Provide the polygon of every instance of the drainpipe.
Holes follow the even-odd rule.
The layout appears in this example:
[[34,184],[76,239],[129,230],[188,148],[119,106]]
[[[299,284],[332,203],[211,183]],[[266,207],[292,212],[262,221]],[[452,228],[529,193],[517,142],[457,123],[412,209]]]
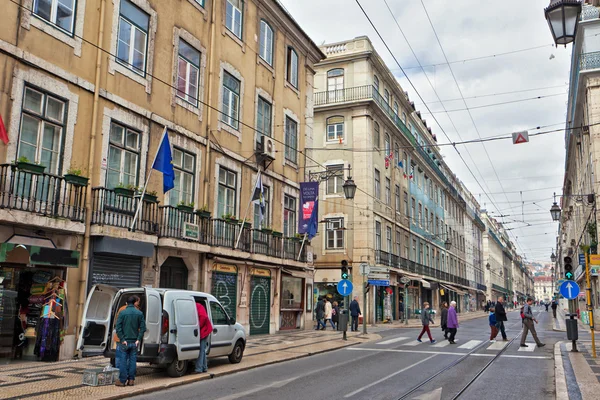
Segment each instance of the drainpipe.
[[94,91],[94,97],[92,113],[92,118],[90,138],[90,146],[88,158],[88,175],[90,178],[90,183],[86,189],[86,201],[85,208],[86,212],[83,248],[80,271],[80,286],[79,299],[77,305],[77,324],[81,325],[86,296],[89,266],[90,236],[92,208],[92,184],[94,176],[96,137],[99,103],[100,81],[100,77],[102,61],[102,54],[104,31],[105,6],[106,0],[101,0],[98,37],[98,42],[95,72]]
[[205,137],[206,141],[206,149],[204,175],[204,183],[203,204],[208,205],[208,197],[210,185],[210,178],[209,174],[210,162],[210,155],[211,151],[210,144],[211,120],[212,114],[213,94],[214,60],[214,52],[216,32],[216,14],[217,2],[213,2],[211,8],[211,33],[209,47],[210,45],[209,56],[209,66],[208,79],[204,81],[207,82],[208,90],[207,108],[206,131]]

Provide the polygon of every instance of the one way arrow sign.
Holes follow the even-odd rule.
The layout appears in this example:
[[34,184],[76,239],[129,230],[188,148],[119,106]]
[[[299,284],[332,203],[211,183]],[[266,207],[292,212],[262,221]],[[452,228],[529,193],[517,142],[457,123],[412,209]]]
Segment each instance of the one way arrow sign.
[[512,133],[513,144],[518,144],[530,142],[529,141],[528,131],[523,131],[521,132],[516,132]]

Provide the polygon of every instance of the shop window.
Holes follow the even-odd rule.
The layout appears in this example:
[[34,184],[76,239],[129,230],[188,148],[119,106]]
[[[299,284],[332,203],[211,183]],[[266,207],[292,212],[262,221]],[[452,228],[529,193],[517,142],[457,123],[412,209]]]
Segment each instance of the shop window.
[[303,282],[302,278],[298,278],[290,276],[283,274],[281,286],[282,300],[281,309],[302,309],[302,304]]

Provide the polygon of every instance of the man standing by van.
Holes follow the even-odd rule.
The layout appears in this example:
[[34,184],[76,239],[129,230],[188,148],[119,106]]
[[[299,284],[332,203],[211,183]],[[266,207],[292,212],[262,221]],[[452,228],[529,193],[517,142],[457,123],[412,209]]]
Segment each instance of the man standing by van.
[[121,347],[119,367],[120,372],[119,379],[116,383],[116,386],[134,386],[138,347],[146,330],[145,320],[142,312],[135,308],[136,297],[130,296],[127,301],[127,305],[126,309],[120,312],[117,320],[116,331]]
[[207,360],[206,349],[209,337],[213,329],[212,324],[207,314],[207,312],[203,304],[197,302],[196,305],[198,316],[200,331],[200,352],[199,357],[196,361],[195,370],[196,373],[204,373],[208,371],[207,364]]
[[[113,341],[116,345],[115,353],[115,367],[119,369],[119,364],[123,356],[120,354],[122,349],[120,345],[120,341],[116,332],[116,323],[121,312],[127,308],[127,304],[124,304],[118,311],[115,317],[115,332],[113,337]],[[141,300],[137,295],[132,295],[135,299],[134,305],[136,309],[140,310],[140,306]]]

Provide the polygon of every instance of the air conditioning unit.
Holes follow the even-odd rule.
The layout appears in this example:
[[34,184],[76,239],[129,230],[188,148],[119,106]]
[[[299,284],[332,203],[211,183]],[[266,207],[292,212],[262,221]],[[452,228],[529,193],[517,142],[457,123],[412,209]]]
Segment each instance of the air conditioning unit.
[[271,160],[275,160],[275,153],[276,153],[274,140],[270,137],[263,135],[261,140],[262,146],[262,151],[261,155],[263,158],[267,158]]

